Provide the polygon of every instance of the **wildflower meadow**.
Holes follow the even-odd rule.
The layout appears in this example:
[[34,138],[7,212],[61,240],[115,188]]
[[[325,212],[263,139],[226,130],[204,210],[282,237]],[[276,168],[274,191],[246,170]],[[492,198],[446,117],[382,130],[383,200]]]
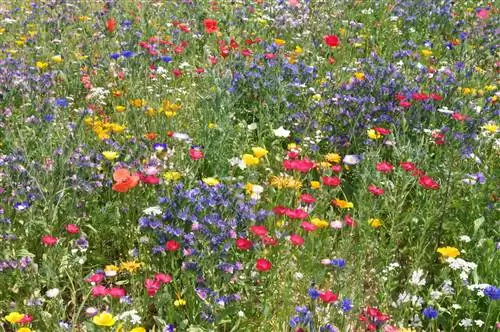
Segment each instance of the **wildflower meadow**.
[[0,332],[110,331],[123,332],[167,331],[336,332],[500,331],[500,102],[499,3],[475,0],[0,0]]

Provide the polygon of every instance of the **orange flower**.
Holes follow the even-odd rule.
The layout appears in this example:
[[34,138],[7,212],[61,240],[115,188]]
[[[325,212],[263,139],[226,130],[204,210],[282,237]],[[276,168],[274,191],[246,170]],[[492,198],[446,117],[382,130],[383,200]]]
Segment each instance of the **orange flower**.
[[131,189],[135,187],[138,184],[139,180],[139,176],[135,175],[131,175],[131,174],[127,169],[119,168],[113,174],[113,179],[117,182],[113,185],[112,189],[115,191],[120,192],[126,192]]
[[156,133],[152,132],[145,134],[144,136],[146,139],[151,141],[156,139],[158,135]]

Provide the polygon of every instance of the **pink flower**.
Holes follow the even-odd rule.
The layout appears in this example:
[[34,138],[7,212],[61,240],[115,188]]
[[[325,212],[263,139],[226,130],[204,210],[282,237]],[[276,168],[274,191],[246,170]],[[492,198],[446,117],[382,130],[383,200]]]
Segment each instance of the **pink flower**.
[[307,204],[311,204],[315,202],[316,202],[316,200],[312,195],[305,193],[301,195],[300,198],[301,201]]
[[333,176],[329,177],[327,176],[323,176],[322,179],[323,184],[327,186],[336,187],[340,185],[342,181],[341,180],[339,177]]
[[258,258],[260,259],[257,259],[255,267],[258,271],[263,272],[270,270],[272,266],[272,263],[269,261],[263,258]]
[[254,225],[249,228],[249,231],[255,235],[260,237],[265,236],[266,236],[268,232],[265,226],[259,225]]
[[156,280],[150,279],[146,279],[144,283],[144,285],[147,291],[149,297],[150,296],[151,297],[155,295],[159,290],[161,286],[161,282]]
[[299,208],[295,209],[290,209],[285,213],[286,215],[287,216],[292,219],[303,219],[307,217],[308,217],[308,213],[303,210]]
[[108,289],[107,294],[114,298],[120,298],[126,295],[126,293],[125,289],[117,287],[113,287],[113,288]]
[[300,236],[296,234],[292,234],[290,237],[290,241],[293,245],[297,246],[301,246],[304,242],[304,239]]
[[415,164],[411,162],[400,162],[400,164],[399,164],[403,170],[407,172],[412,171],[416,168]]
[[77,225],[73,224],[67,224],[65,228],[68,233],[71,234],[77,234],[79,231],[79,227]]
[[180,249],[181,244],[174,240],[170,240],[166,242],[165,247],[168,251],[175,251],[179,249]]
[[58,241],[59,240],[55,237],[50,235],[43,235],[41,238],[41,242],[45,245],[51,247],[56,245]]
[[323,302],[327,303],[331,303],[337,301],[338,297],[338,296],[329,290],[320,294],[320,298]]
[[96,273],[89,277],[90,278],[85,279],[86,282],[95,283],[99,283],[103,281],[105,277],[106,276],[102,273]]
[[484,20],[488,19],[489,15],[489,14],[488,10],[484,9],[480,9],[480,10],[476,12],[476,16],[480,19]]
[[378,187],[372,184],[371,183],[368,187],[368,191],[374,195],[375,196],[379,196],[384,194],[384,189]]
[[388,162],[384,161],[383,162],[377,163],[376,166],[376,170],[383,173],[391,173],[393,169],[393,165]]
[[205,157],[203,153],[200,149],[196,148],[190,148],[189,153],[190,158],[193,160],[198,160]]
[[306,231],[310,232],[316,230],[317,228],[314,224],[304,221],[301,224],[301,228],[302,228]]
[[419,178],[419,184],[423,187],[427,189],[429,189],[436,190],[440,188],[440,185],[430,177],[426,175],[424,175]]
[[107,295],[107,291],[106,287],[102,285],[99,285],[92,288],[92,296],[95,297],[102,297]]
[[171,275],[163,273],[156,273],[154,277],[154,280],[163,283],[161,284],[166,284],[170,283],[173,279],[173,278]]

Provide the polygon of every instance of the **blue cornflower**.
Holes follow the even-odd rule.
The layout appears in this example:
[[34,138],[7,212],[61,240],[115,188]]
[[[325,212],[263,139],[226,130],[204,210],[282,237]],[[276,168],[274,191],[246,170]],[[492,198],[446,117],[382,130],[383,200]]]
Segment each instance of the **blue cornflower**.
[[111,58],[115,60],[117,60],[120,56],[120,54],[118,53],[112,53],[111,55],[110,53],[110,58]]
[[349,298],[346,298],[342,300],[340,305],[342,310],[345,312],[351,311],[353,307],[352,302]]
[[172,58],[169,56],[162,56],[160,59],[164,62],[168,63],[172,61]]
[[317,290],[313,288],[310,288],[308,291],[308,295],[310,296],[312,300],[316,300],[320,295],[320,292]]
[[423,314],[425,318],[429,319],[433,319],[437,318],[438,314],[438,311],[432,307],[430,306],[423,309],[422,314]]
[[18,211],[23,211],[29,208],[30,206],[31,205],[27,202],[19,202],[14,204],[14,209]]
[[122,52],[121,55],[126,58],[129,58],[133,56],[134,54],[133,52],[129,50],[126,50]]
[[345,261],[344,259],[336,258],[331,260],[331,265],[337,266],[337,267],[341,268],[345,267],[346,262]]
[[63,108],[68,106],[68,100],[65,98],[56,98],[55,103],[57,106],[62,107],[63,107]]
[[490,285],[484,289],[484,294],[490,298],[490,299],[495,300],[495,301],[500,299],[500,288],[498,288],[492,285]]

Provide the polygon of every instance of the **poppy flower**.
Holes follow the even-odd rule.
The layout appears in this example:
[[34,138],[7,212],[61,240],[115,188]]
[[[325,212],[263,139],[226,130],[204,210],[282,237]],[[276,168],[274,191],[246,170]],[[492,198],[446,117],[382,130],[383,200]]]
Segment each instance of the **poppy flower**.
[[323,176],[322,179],[323,184],[327,186],[336,187],[340,185],[341,183],[341,179],[338,177],[333,176],[329,177],[327,176]]
[[267,235],[268,232],[265,226],[259,225],[254,225],[249,228],[249,230],[250,232],[257,236],[261,237]]
[[380,127],[376,127],[374,128],[373,128],[377,133],[384,136],[390,134],[391,132],[391,130],[384,128]]
[[79,227],[77,225],[73,224],[67,224],[65,228],[68,233],[71,234],[77,234],[79,231]]
[[106,28],[109,33],[114,32],[114,31],[116,27],[116,22],[114,18],[111,18],[106,21]]
[[258,258],[260,259],[257,259],[255,267],[258,271],[263,272],[270,270],[272,266],[272,263],[269,261],[263,258]]
[[159,184],[160,180],[157,176],[153,175],[147,175],[142,173],[138,173],[139,178],[142,183],[155,185],[158,184]]
[[316,200],[312,195],[305,193],[301,195],[300,198],[301,201],[307,204],[311,204],[315,202],[316,202]]
[[384,194],[384,189],[378,187],[372,184],[371,183],[368,187],[368,191],[374,195],[375,196],[379,196]]
[[192,146],[189,151],[189,155],[192,160],[198,160],[204,158],[204,155],[202,151],[198,148],[193,148]]
[[329,290],[320,294],[320,299],[325,303],[331,303],[337,301],[338,297],[339,296],[335,294]]
[[286,211],[285,215],[291,219],[303,219],[307,217],[308,217],[308,213],[303,210],[299,208],[297,209],[290,209],[287,211]]
[[334,47],[338,46],[339,42],[339,38],[335,35],[325,35],[323,38],[324,41],[326,45],[327,45],[330,47]]
[[127,295],[125,289],[117,287],[114,287],[107,290],[107,295],[109,295],[114,298],[120,298]]
[[388,162],[384,161],[383,162],[377,163],[376,166],[376,170],[382,173],[391,173],[393,169],[393,165]]
[[51,247],[56,245],[58,241],[59,240],[55,237],[50,235],[45,235],[41,237],[41,242],[45,245]]
[[170,240],[166,242],[165,247],[168,251],[175,251],[179,249],[180,249],[181,244],[174,240]]
[[262,240],[264,244],[270,246],[274,246],[278,244],[278,240],[272,237],[266,235],[262,237]]
[[296,234],[292,234],[290,237],[290,241],[293,245],[297,246],[301,246],[304,242],[304,240],[301,236]]
[[203,23],[204,23],[205,32],[208,33],[214,33],[218,31],[217,22],[216,20],[210,19],[205,19]]
[[424,175],[419,178],[419,185],[420,185],[426,189],[430,189],[435,190],[439,189],[440,187],[439,183],[438,183],[430,177],[426,175]]
[[119,168],[113,173],[113,178],[116,182],[112,187],[113,190],[119,192],[126,192],[131,189],[138,185],[139,180],[139,176],[135,175],[131,175],[131,174],[127,169]]
[[410,162],[400,162],[399,164],[401,168],[403,168],[404,171],[409,172],[415,170],[416,167],[414,163]]
[[286,213],[289,209],[283,206],[280,205],[275,207],[272,210],[273,213],[277,215],[285,215]]
[[236,241],[236,245],[238,249],[243,250],[248,250],[252,248],[253,246],[252,240],[251,242],[250,240],[243,238],[238,238]]
[[160,282],[164,284],[166,284],[170,283],[173,279],[173,278],[171,275],[163,273],[156,273],[154,277],[154,280]]
[[413,93],[412,95],[412,99],[419,101],[424,101],[428,99],[429,99],[429,95],[428,95],[424,93]]
[[463,121],[467,120],[468,117],[465,115],[464,115],[456,112],[452,114],[451,117],[455,120],[463,122]]
[[149,297],[150,296],[151,297],[155,295],[159,290],[161,286],[161,282],[157,280],[150,279],[146,279],[144,283],[144,285],[147,291]]
[[431,93],[430,96],[434,101],[440,101],[444,98],[441,95],[433,93]]
[[404,108],[409,108],[412,104],[410,102],[403,100],[404,101],[400,101],[399,105]]
[[303,221],[300,226],[301,226],[301,228],[308,232],[310,232],[316,230],[317,228],[318,227],[313,224],[305,221]]

